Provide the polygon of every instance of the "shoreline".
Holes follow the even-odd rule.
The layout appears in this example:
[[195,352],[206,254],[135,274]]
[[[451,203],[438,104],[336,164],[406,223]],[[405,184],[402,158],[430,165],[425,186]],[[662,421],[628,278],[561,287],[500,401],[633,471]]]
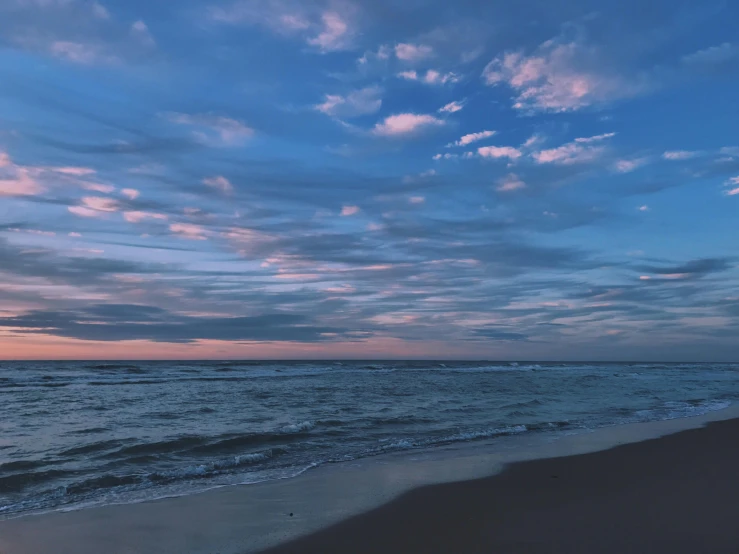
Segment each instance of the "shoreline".
[[700,429],[706,423],[739,417],[739,406],[733,406],[700,416],[601,428],[591,432],[552,439],[509,437],[510,441],[496,441],[492,444],[436,449],[432,452],[404,453],[322,467],[295,478],[241,486],[228,486],[197,494],[132,504],[123,504],[33,515],[0,521],[0,554],[41,554],[53,549],[56,553],[94,554],[102,551],[147,553],[170,552],[201,554],[241,554],[273,548],[288,548],[297,537],[311,538],[384,509],[421,490],[436,487],[462,487],[473,480],[495,479],[520,463],[527,464],[532,460],[547,462],[599,452],[610,452],[626,443],[636,445],[688,429]]
[[592,453],[514,463],[500,474],[480,479],[422,487],[409,492],[383,506],[307,536],[264,550],[260,554],[300,554],[344,552],[401,554],[411,552],[477,554],[576,554],[580,553],[619,554],[627,552],[661,554],[725,553],[739,551],[739,480],[735,477],[739,458],[739,419],[732,419],[646,441],[627,444]]

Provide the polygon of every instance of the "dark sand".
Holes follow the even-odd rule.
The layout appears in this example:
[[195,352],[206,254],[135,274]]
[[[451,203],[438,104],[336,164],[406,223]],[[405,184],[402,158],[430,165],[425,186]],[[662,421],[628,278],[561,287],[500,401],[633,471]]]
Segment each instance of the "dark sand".
[[739,554],[739,420],[735,419],[645,442],[620,446],[603,452],[514,464],[499,475],[479,480],[423,487],[408,493],[386,505],[300,539],[266,550],[264,554],[396,553],[493,554],[539,554],[716,553]]

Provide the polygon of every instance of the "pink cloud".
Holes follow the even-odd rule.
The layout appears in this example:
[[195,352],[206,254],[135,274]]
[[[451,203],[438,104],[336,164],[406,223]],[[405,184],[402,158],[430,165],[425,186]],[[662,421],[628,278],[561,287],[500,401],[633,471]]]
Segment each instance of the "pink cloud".
[[374,113],[378,111],[382,105],[382,99],[379,97],[383,90],[378,87],[373,86],[354,91],[346,95],[325,95],[325,99],[323,103],[313,106],[317,111],[333,117],[354,117]]
[[321,51],[326,52],[340,50],[346,48],[348,44],[350,36],[350,31],[348,22],[338,13],[334,11],[327,11],[322,14],[321,19],[323,25],[323,29],[316,37],[308,39],[308,44],[318,47]]
[[3,163],[9,163],[11,168],[8,176],[0,176],[0,197],[5,196],[34,196],[44,192],[44,188],[35,179],[35,171],[29,168],[12,165],[9,161]]
[[410,135],[429,127],[440,126],[444,125],[444,121],[430,115],[424,114],[404,113],[387,117],[383,122],[376,124],[373,130],[374,135],[394,137]]
[[237,146],[241,145],[255,134],[254,130],[243,122],[232,118],[211,114],[189,114],[173,112],[163,115],[173,123],[203,129],[194,134],[205,143],[210,143],[216,146]]
[[506,146],[502,147],[490,146],[478,148],[477,152],[481,157],[488,158],[507,158],[514,160],[521,157],[522,153],[517,148]]
[[185,223],[174,223],[169,226],[170,231],[176,235],[180,236],[182,238],[190,240],[206,240],[206,230],[202,227],[198,225]]
[[299,0],[238,0],[229,6],[211,8],[208,15],[212,21],[231,25],[242,24],[261,25],[285,36],[298,36],[304,39],[308,45],[318,48],[322,52],[328,52],[349,49],[356,34],[353,22],[357,8],[352,4],[338,0],[332,1],[330,10],[316,11],[315,7]]
[[81,177],[87,176],[97,173],[94,169],[83,167],[55,167],[50,169],[52,171],[66,175]]
[[14,163],[10,156],[5,152],[0,151],[0,184],[0,197],[5,196],[34,196],[42,193],[46,190],[37,180],[38,175],[44,170],[37,168],[21,166]]
[[692,151],[665,151],[662,156],[664,159],[673,161],[689,159],[694,157],[698,154]]
[[510,192],[522,189],[526,187],[526,183],[516,175],[512,173],[498,180],[498,185],[496,188],[497,191],[502,192]]
[[589,137],[584,137],[576,138],[573,142],[580,143],[589,143],[598,142],[616,136],[616,132],[609,132],[611,133],[606,133]]
[[730,196],[739,195],[739,187],[736,187],[736,185],[739,185],[739,176],[737,176],[729,179],[725,184],[728,186],[735,186],[735,188],[725,191],[725,195]]
[[513,103],[515,109],[559,112],[576,110],[593,104],[606,102],[634,95],[645,88],[642,84],[629,82],[613,73],[602,63],[596,50],[576,43],[561,44],[553,39],[542,44],[532,56],[526,56],[521,52],[508,52],[493,59],[485,68],[482,75],[485,82],[492,87],[505,82],[517,95]]
[[121,190],[121,194],[131,200],[135,200],[140,195],[139,191],[135,189],[127,188],[128,189],[123,189]]
[[101,51],[100,47],[95,45],[69,41],[54,41],[49,47],[49,51],[52,56],[82,65],[91,65],[100,63],[105,64],[116,64],[121,62],[120,58]]
[[464,108],[465,102],[463,101],[452,101],[444,106],[438,110],[441,113],[455,113],[462,110]]
[[361,209],[357,206],[351,205],[345,205],[344,207],[343,205],[341,212],[341,216],[351,216],[357,214],[360,210]]
[[419,80],[419,76],[417,72],[414,70],[407,70],[401,72],[397,74],[398,77],[403,79],[417,81],[415,80]]
[[413,70],[403,71],[397,74],[398,77],[407,80],[416,81],[431,85],[443,85],[449,83],[454,83],[459,81],[459,77],[455,74],[451,72],[447,73],[443,73],[436,70],[430,69],[424,74],[420,74]]
[[163,220],[167,220],[168,216],[164,214],[150,212],[140,211],[127,211],[122,214],[124,218],[127,222],[134,223],[138,223],[147,219]]
[[425,202],[425,197],[421,196],[413,196],[409,198],[409,202],[412,204],[421,204]]
[[100,197],[83,197],[81,205],[69,207],[68,211],[78,216],[91,218],[96,217],[102,217],[109,213],[120,211],[120,205],[118,201],[113,199]]
[[230,194],[233,190],[233,186],[231,182],[226,178],[222,176],[217,176],[204,179],[203,182],[205,185],[218,190],[225,194]]
[[82,183],[82,189],[89,190],[106,194],[112,193],[116,190],[114,186],[94,183]]
[[420,61],[430,57],[433,55],[433,50],[430,46],[407,43],[401,43],[396,45],[395,50],[396,57],[402,61],[411,62],[411,63]]
[[[555,148],[540,150],[531,154],[535,161],[540,164],[551,163],[563,165],[567,165],[590,162],[599,158],[605,151],[605,146],[600,145],[603,141],[614,136],[614,132],[606,134],[583,138],[579,138],[574,141]],[[628,169],[625,162],[622,169]]]
[[618,160],[614,165],[615,170],[621,173],[628,173],[634,171],[640,167],[645,166],[648,162],[648,158],[637,158],[635,159],[628,159]]
[[117,200],[101,197],[84,197],[82,200],[84,205],[89,208],[99,211],[108,212],[115,212],[120,209],[120,205]]
[[466,146],[472,143],[494,136],[496,133],[496,131],[490,130],[486,130],[480,132],[467,134],[463,136],[457,141],[448,145],[448,147],[455,146]]
[[93,209],[82,206],[71,206],[67,208],[69,212],[80,217],[84,217],[91,218],[100,217],[101,213]]

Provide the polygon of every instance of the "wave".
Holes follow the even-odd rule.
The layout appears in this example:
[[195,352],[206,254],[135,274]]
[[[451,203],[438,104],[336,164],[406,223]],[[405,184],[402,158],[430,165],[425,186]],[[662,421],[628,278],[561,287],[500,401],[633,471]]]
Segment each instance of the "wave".
[[24,460],[18,460],[20,461],[8,462],[0,464],[0,472],[7,472],[23,470],[28,470],[35,469],[49,465],[49,463],[44,461]]
[[105,456],[106,458],[115,457],[125,457],[133,455],[150,454],[159,454],[179,452],[192,449],[206,442],[209,437],[198,435],[184,435],[174,439],[138,444],[119,449]]
[[0,493],[17,493],[21,492],[29,486],[56,480],[62,477],[69,476],[72,472],[61,470],[52,470],[47,471],[18,473],[0,477]]
[[100,441],[64,450],[59,454],[62,456],[76,456],[84,454],[90,454],[101,451],[110,450],[117,447],[121,447],[124,443],[132,441],[129,439],[120,440],[112,439],[113,440]]
[[[275,442],[283,442],[293,440],[309,432],[316,426],[311,420],[298,423],[286,425],[275,431],[270,432],[218,435],[220,436],[194,435],[185,435],[172,439],[126,446],[103,456],[107,458],[126,458],[130,456],[165,454],[175,454],[189,456],[207,454],[222,453],[253,446]],[[87,448],[97,448],[94,444]]]
[[88,365],[83,367],[86,369],[97,370],[97,371],[124,370],[131,373],[148,373],[144,369],[137,365],[131,364],[113,364],[106,363],[102,364]]
[[543,400],[537,399],[532,399],[532,400],[517,402],[512,403],[501,406],[502,409],[513,410],[528,408],[532,408],[540,406],[544,404]]

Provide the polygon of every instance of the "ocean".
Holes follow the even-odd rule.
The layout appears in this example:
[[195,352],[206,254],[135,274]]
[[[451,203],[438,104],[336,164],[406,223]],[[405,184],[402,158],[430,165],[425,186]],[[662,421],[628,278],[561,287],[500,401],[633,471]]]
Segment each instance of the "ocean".
[[568,363],[418,362],[249,362],[0,362],[0,519],[41,512],[189,494],[215,487],[290,478],[321,465],[405,451],[412,452],[458,443],[493,445],[498,438],[512,435],[577,433],[604,426],[687,417],[721,409],[739,399],[739,364]]

